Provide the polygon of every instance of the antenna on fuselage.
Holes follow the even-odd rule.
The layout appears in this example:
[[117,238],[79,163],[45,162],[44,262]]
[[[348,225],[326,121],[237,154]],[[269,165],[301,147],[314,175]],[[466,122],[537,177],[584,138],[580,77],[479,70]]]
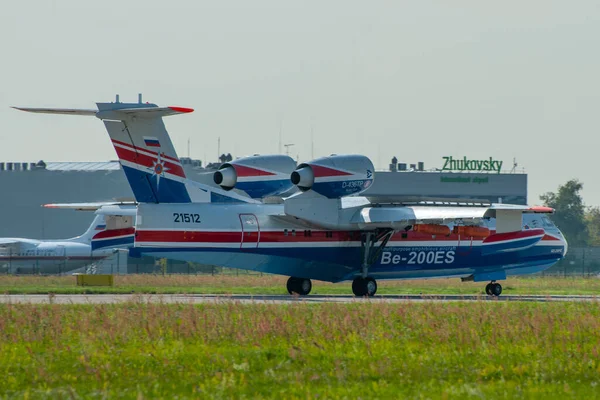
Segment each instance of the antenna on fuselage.
[[280,114],[279,119],[279,135],[278,150],[278,154],[282,154],[282,119]]
[[220,149],[220,137],[218,137],[218,149],[217,160],[219,160],[221,156]]
[[294,144],[292,143],[290,144],[284,144],[284,146],[286,149],[286,155],[290,156],[289,155],[290,147],[294,146]]
[[311,125],[311,160],[314,160],[314,129],[312,122]]

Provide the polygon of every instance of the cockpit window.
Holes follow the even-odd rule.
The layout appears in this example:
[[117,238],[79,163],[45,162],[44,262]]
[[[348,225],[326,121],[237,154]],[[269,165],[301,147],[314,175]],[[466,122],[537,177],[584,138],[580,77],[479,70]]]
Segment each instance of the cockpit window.
[[544,227],[554,228],[555,226],[553,223],[547,216],[543,215],[541,216],[542,222]]

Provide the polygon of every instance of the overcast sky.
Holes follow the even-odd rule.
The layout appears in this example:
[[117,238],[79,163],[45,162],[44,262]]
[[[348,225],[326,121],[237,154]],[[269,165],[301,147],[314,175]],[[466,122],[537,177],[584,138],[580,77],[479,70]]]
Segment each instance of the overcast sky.
[[311,125],[314,132],[314,157],[337,153],[361,153],[370,157],[378,168],[385,168],[393,155],[406,162],[424,161],[427,168],[442,167],[442,156],[501,159],[510,170],[513,158],[529,173],[529,201],[535,205],[541,192],[552,191],[572,177],[584,181],[584,199],[587,205],[600,205],[599,153],[600,97],[600,4],[597,0],[559,1],[348,1],[154,1],[53,1],[5,1],[0,14],[0,161],[96,161],[116,158],[102,124],[93,118],[24,114],[8,108],[12,105],[92,108],[95,101],[112,101],[118,92],[123,100],[137,101],[137,93],[142,91],[145,101],[196,108],[193,114],[168,118],[166,123],[180,156],[187,156],[187,140],[191,139],[191,157],[214,161],[217,156],[217,138],[221,137],[221,151],[239,155],[278,152],[280,125],[284,143],[293,143],[290,154],[304,162],[311,158]]

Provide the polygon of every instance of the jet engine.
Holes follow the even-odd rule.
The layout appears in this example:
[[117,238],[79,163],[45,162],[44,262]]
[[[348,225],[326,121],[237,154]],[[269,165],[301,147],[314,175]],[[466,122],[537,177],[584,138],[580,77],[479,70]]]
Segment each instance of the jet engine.
[[312,190],[328,198],[339,198],[363,192],[370,187],[373,181],[374,166],[368,157],[360,155],[332,155],[332,156],[321,158],[305,163],[299,165],[291,175],[291,182],[295,185],[302,191]]
[[251,156],[238,159],[234,161],[222,164],[218,171],[214,173],[214,182],[222,188],[226,190],[237,189],[244,191],[252,198],[261,198],[269,196],[275,196],[283,193],[294,187],[289,179],[290,173],[295,169],[296,163],[291,157],[283,155],[267,155],[263,156]]

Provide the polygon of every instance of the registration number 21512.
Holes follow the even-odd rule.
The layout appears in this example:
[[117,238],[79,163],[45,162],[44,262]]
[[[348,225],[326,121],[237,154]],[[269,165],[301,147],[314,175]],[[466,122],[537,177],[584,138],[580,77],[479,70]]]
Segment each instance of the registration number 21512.
[[173,213],[173,221],[176,223],[200,223],[200,216],[199,214],[187,213]]

